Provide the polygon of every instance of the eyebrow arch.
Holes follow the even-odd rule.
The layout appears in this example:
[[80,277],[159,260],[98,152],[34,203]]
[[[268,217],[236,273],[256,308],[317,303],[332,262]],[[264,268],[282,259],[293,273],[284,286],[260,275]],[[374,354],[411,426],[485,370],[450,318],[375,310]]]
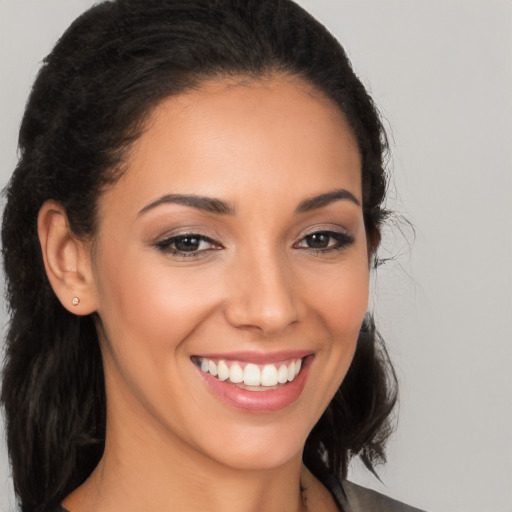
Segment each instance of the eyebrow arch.
[[163,204],[176,204],[191,207],[211,213],[225,215],[234,215],[234,207],[228,203],[219,199],[211,198],[203,196],[176,194],[169,194],[163,196],[142,208],[138,214],[138,216],[142,215],[152,209]]
[[342,200],[348,200],[359,206],[360,206],[360,202],[358,200],[352,193],[345,189],[337,189],[330,192],[325,193],[306,199],[300,203],[296,209],[296,213],[303,213],[324,207],[335,201]]

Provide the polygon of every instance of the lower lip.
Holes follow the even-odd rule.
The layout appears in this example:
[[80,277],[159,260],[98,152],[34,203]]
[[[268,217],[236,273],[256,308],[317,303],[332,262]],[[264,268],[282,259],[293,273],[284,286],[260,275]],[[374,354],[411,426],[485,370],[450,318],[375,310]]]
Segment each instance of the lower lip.
[[225,403],[242,411],[262,413],[279,411],[294,403],[300,397],[305,385],[313,357],[308,355],[303,361],[301,370],[294,380],[285,384],[280,388],[267,391],[251,391],[239,388],[233,383],[226,381],[221,381],[209,374],[202,371],[198,368],[199,373],[215,396]]

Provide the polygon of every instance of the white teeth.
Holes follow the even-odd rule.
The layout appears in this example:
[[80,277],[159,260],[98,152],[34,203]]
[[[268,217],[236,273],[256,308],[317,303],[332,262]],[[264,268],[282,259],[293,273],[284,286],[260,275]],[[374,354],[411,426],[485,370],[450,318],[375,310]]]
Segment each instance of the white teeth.
[[217,376],[217,367],[215,363],[213,361],[209,360],[208,365],[208,369],[210,374],[214,376]]
[[289,363],[288,368],[288,381],[292,381],[295,377],[296,373],[295,372],[295,362],[293,361]]
[[285,384],[288,380],[288,369],[286,365],[281,365],[277,373],[277,379],[278,383]]
[[275,366],[270,364],[265,366],[261,372],[261,386],[267,386],[265,387],[273,386],[277,385],[278,381],[278,372]]
[[261,378],[260,371],[257,365],[251,364],[247,364],[244,370],[244,376],[243,380],[245,385],[252,386],[259,386],[261,383]]
[[237,364],[234,364],[229,370],[229,380],[233,383],[239,383],[243,382],[244,378],[244,372],[241,367]]
[[234,363],[230,364],[229,361],[221,360],[217,362],[206,358],[198,358],[198,364],[203,372],[208,373],[222,381],[228,380],[235,384],[243,383],[244,385],[254,387],[271,387],[293,381],[300,371],[302,363],[301,359],[292,360],[287,364],[281,363],[278,367],[274,364],[267,364],[262,367],[251,363],[246,364],[244,369],[239,363]]
[[219,380],[224,381],[228,379],[229,377],[230,371],[228,367],[225,362],[221,360],[218,364],[217,367],[218,376]]
[[300,371],[302,363],[302,361],[301,359],[297,359],[295,363],[295,376],[297,376]]

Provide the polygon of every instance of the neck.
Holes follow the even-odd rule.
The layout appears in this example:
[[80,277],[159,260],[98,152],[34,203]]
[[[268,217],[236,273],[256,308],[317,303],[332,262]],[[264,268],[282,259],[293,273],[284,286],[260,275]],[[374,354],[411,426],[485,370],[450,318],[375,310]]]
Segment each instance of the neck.
[[176,439],[170,442],[163,442],[146,430],[143,435],[134,435],[133,429],[128,436],[126,427],[117,429],[114,425],[109,425],[104,455],[96,469],[85,483],[64,500],[63,505],[72,512],[91,510],[102,512],[152,510],[162,512],[181,510],[205,510],[205,505],[210,512],[255,512],[263,510],[267,512],[302,512],[306,510],[300,487],[301,475],[305,470],[302,466],[300,452],[294,459],[279,467],[263,469],[232,468],[215,461]]

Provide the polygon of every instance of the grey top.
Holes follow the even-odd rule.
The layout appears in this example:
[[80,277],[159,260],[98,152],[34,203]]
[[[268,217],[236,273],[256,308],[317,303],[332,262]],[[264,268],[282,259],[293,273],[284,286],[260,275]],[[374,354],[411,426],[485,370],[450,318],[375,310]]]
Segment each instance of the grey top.
[[[377,492],[347,481],[340,482],[332,475],[322,478],[322,483],[328,488],[336,502],[340,512],[424,512],[424,511],[404,504]],[[52,512],[70,512],[61,506]]]
[[347,512],[425,512],[421,510],[404,504],[375,491],[363,487],[348,481],[344,481],[339,487],[340,491],[329,488],[337,503],[340,511]]

